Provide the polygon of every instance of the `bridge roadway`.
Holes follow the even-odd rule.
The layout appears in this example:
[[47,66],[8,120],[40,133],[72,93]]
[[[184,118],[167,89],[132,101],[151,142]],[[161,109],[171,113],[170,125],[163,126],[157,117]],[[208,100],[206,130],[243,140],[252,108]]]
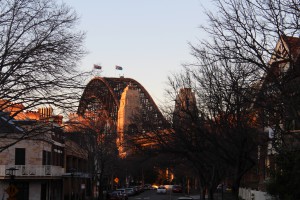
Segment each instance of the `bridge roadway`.
[[[158,194],[157,195],[156,190],[145,190],[144,192],[138,195],[129,197],[129,200],[177,200],[178,197],[185,196],[185,194],[183,193],[173,193],[170,191],[169,190],[167,194]],[[194,197],[192,198],[195,199],[200,199],[200,195],[196,195],[194,194],[190,196]]]

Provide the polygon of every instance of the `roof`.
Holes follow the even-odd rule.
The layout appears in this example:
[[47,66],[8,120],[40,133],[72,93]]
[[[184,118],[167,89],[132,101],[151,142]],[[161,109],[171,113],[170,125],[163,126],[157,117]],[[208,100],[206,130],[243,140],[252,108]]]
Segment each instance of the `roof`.
[[290,68],[290,65],[286,65],[286,63],[290,63],[292,62],[294,67],[290,69],[298,69],[296,70],[299,71],[300,69],[300,38],[291,36],[281,35],[275,47],[272,55],[270,59],[269,63],[272,69],[273,75],[277,75],[282,71],[287,72]]
[[293,57],[294,58],[298,58],[300,53],[300,38],[296,37],[288,36],[283,35],[282,37],[291,53],[291,54]]
[[23,133],[25,131],[22,128],[15,124],[15,120],[10,118],[9,114],[4,112],[1,112],[0,110],[0,133],[8,133],[19,132]]

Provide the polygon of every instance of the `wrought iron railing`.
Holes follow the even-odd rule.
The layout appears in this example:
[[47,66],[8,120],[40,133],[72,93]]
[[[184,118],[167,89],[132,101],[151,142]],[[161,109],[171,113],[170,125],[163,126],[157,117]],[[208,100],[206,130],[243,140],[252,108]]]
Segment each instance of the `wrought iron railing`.
[[64,168],[60,166],[44,165],[0,165],[0,177],[8,176],[8,171],[6,170],[12,167],[16,168],[15,175],[16,177],[20,176],[24,177],[25,176],[49,176],[62,176],[65,172]]

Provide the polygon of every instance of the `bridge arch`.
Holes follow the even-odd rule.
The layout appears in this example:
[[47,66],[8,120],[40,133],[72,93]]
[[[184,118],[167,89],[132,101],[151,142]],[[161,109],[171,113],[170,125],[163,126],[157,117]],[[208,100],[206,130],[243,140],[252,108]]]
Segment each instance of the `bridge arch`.
[[158,127],[162,127],[167,123],[165,119],[150,95],[142,85],[134,79],[121,77],[120,78],[100,77],[95,77],[87,84],[80,100],[78,109],[77,114],[84,117],[87,113],[92,112],[97,112],[97,110],[105,110],[109,115],[112,120],[117,124],[118,115],[118,111],[120,106],[120,102],[121,96],[125,88],[130,85],[133,88],[139,91],[140,96],[141,108],[141,113],[146,121],[151,119],[151,124],[157,124]]

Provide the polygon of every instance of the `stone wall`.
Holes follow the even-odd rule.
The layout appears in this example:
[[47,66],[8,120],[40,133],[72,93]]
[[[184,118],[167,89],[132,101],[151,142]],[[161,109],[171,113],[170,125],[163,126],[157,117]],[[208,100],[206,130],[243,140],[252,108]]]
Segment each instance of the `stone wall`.
[[[0,161],[0,165],[14,165],[15,163],[15,148],[25,148],[25,159],[26,165],[42,165],[43,150],[50,151],[51,153],[51,144],[48,143],[43,141],[35,140],[21,140],[21,141],[10,147],[2,152],[0,152],[0,157],[1,157]],[[1,143],[8,143],[13,141],[10,139],[2,139]]]

